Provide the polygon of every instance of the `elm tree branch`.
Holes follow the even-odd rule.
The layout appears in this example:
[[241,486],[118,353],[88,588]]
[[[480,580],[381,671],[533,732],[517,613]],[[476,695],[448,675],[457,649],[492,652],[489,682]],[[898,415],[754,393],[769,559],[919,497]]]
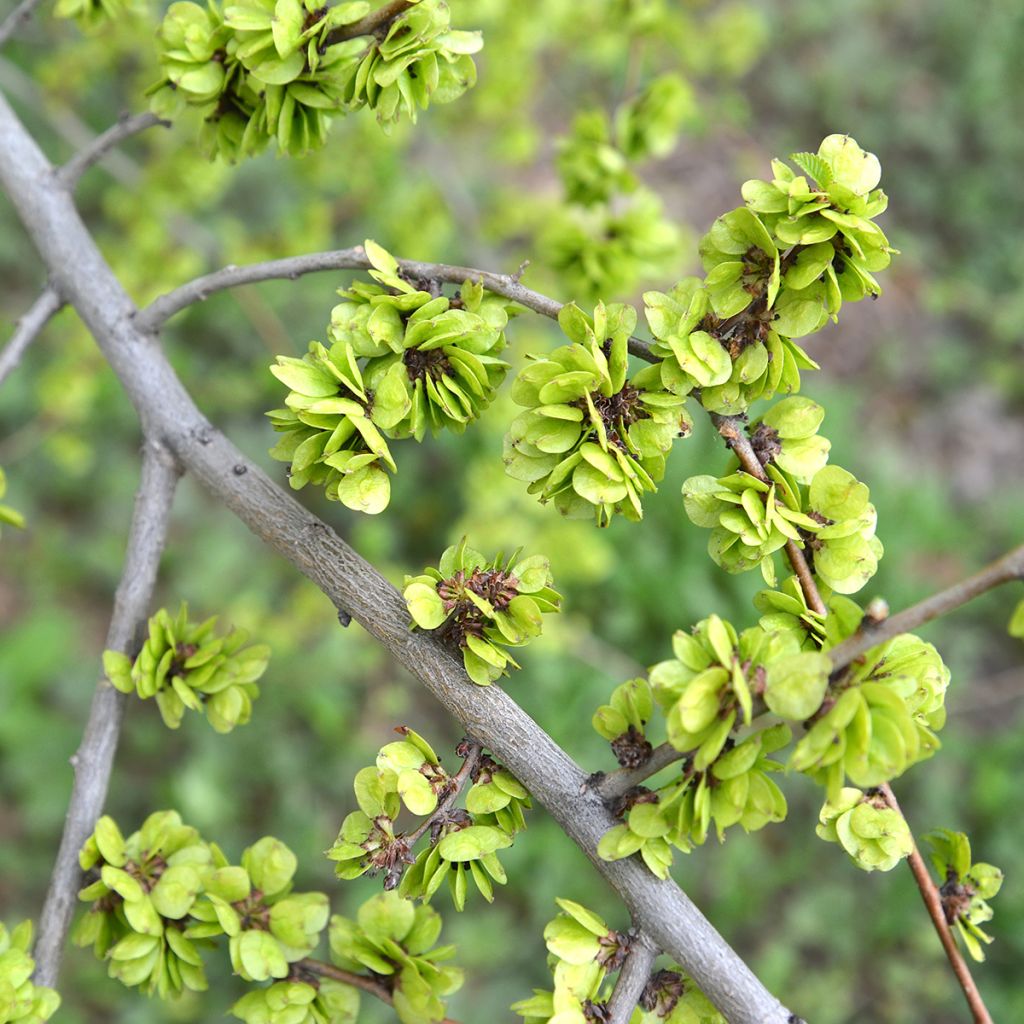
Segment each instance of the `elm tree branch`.
[[[297,962],[294,966],[309,973],[328,978],[364,991],[390,1006],[394,1001],[391,989],[381,980],[352,972],[312,958],[306,958]],[[458,1022],[445,1017],[439,1024],[458,1024]]]
[[[971,1011],[975,1024],[994,1024],[947,923],[939,892],[915,843],[907,861],[947,957]],[[887,783],[880,787],[881,794],[891,808],[903,816],[894,793]]]
[[612,801],[625,795],[628,791],[687,755],[683,752],[678,750],[666,741],[654,749],[646,762],[637,768],[624,768],[605,773],[593,779],[592,787],[605,801]]
[[61,168],[58,174],[58,180],[66,188],[73,190],[83,174],[122,142],[154,126],[169,127],[171,123],[150,112],[144,112],[133,115],[123,115],[116,123],[96,137]]
[[[82,875],[77,854],[94,828],[104,806],[123,717],[125,698],[106,678],[99,679],[81,743],[71,762],[74,769],[74,781],[61,841],[40,919],[35,954],[37,983],[56,987],[66,938],[77,901]],[[146,440],[143,446],[142,473],[132,518],[124,566],[115,597],[114,608],[106,640],[106,648],[134,656],[142,639],[166,537],[173,496],[180,473],[174,458],[162,443]]]
[[69,196],[54,180],[54,170],[0,95],[0,181],[58,287],[86,323],[137,410],[146,435],[163,440],[190,472],[260,537],[309,577],[340,610],[350,614],[420,681],[463,726],[468,735],[489,749],[532,793],[620,895],[631,915],[654,943],[679,962],[732,1024],[787,1024],[790,1015],[673,881],[657,879],[637,858],[605,863],[597,855],[598,840],[616,823],[596,794],[585,792],[586,773],[501,689],[470,684],[457,652],[433,634],[410,630],[407,610],[400,593],[326,525],[267,477],[202,416],[161,351],[155,337],[139,329],[136,307],[103,258]]
[[641,930],[631,943],[629,952],[618,977],[611,996],[607,1004],[607,1024],[628,1024],[642,994],[650,978],[653,965],[658,955],[658,949],[650,943]]
[[25,352],[53,316],[65,305],[56,290],[48,285],[42,291],[33,305],[19,321],[11,338],[0,354],[0,385],[19,364]]
[[22,23],[28,20],[42,0],[22,0],[19,4],[14,8],[0,24],[0,47],[7,43],[10,38],[18,31]]
[[964,579],[908,608],[877,622],[864,626],[844,641],[827,652],[837,671],[859,658],[870,649],[900,634],[908,632],[956,609],[997,586],[1016,580],[1024,580],[1024,545],[1012,550],[977,573]]
[[391,0],[380,8],[369,13],[359,21],[338,27],[329,34],[326,41],[328,46],[351,39],[384,32],[393,20],[415,5],[418,0]]

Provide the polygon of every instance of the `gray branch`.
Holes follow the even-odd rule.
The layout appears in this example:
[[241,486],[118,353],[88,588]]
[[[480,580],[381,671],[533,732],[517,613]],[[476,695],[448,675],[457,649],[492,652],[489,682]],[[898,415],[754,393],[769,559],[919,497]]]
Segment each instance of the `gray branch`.
[[63,302],[56,291],[48,285],[43,290],[33,305],[19,321],[11,338],[0,354],[0,384],[2,384],[18,365],[28,347],[39,334],[50,320],[63,307]]
[[[104,806],[123,717],[125,697],[104,678],[99,679],[80,746],[71,760],[75,775],[61,842],[40,919],[35,954],[37,983],[55,987],[81,881],[78,852],[94,828]],[[105,647],[134,656],[142,640],[166,536],[170,510],[179,472],[173,456],[161,443],[144,441],[141,480],[136,496],[123,571],[115,596],[114,607]]]
[[60,169],[58,176],[61,183],[70,190],[74,189],[83,174],[122,142],[154,126],[169,127],[171,123],[148,111],[133,115],[124,115],[113,125],[95,138]]
[[836,672],[861,656],[872,648],[900,634],[905,633],[952,611],[995,587],[1017,580],[1024,581],[1024,545],[1012,550],[985,568],[912,606],[879,622],[867,622],[854,634],[827,652]]
[[647,939],[641,930],[631,944],[629,952],[618,977],[613,991],[607,1005],[608,1012],[607,1024],[628,1024],[651,975],[653,965],[658,955],[658,950]]
[[137,310],[103,258],[66,192],[55,184],[53,169],[0,95],[0,181],[56,283],[89,328],[138,411],[147,435],[163,440],[185,466],[256,534],[308,576],[340,610],[350,614],[420,681],[464,727],[467,734],[490,749],[530,790],[620,895],[634,919],[654,943],[682,965],[732,1024],[786,1024],[790,1015],[673,881],[657,879],[637,858],[605,863],[595,853],[599,840],[615,822],[597,795],[587,790],[585,772],[498,686],[482,688],[469,683],[457,654],[433,634],[410,630],[408,612],[398,591],[327,526],[276,485],[203,418],[160,350],[155,338],[136,324]]
[[594,777],[592,788],[606,801],[615,800],[670,765],[680,760],[686,755],[666,742],[654,748],[647,762],[636,768],[623,768]]
[[0,46],[4,45],[19,29],[22,23],[29,19],[42,0],[22,0],[0,24]]

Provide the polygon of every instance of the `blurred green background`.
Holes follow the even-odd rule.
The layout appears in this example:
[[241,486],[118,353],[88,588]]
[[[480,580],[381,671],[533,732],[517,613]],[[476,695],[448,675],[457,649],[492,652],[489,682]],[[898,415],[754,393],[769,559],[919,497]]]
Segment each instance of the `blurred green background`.
[[[544,5],[452,0],[455,25],[486,30],[476,90],[386,137],[367,113],[337,122],[328,148],[300,162],[266,156],[237,167],[208,164],[195,150],[193,125],[149,132],[86,177],[80,203],[106,254],[140,303],[215,266],[354,244],[369,235],[403,256],[511,270],[529,256],[526,282],[563,298],[591,298],[549,234],[562,202],[555,155],[579,110],[612,110],[657,73],[680,72],[693,94],[678,147],[638,171],[678,232],[654,259],[612,262],[602,297],[627,300],[696,268],[696,240],[772,157],[814,148],[826,133],[847,132],[880,157],[891,207],[883,226],[903,254],[885,276],[882,300],[851,307],[810,344],[823,369],[804,389],[825,405],[834,458],[870,484],[887,556],[867,590],[898,608],[962,576],[1022,539],[1024,371],[1019,322],[1024,316],[1024,261],[1020,261],[1024,7],[1010,2],[848,0],[847,4],[630,0],[548,0]],[[250,724],[223,738],[194,716],[170,733],[152,705],[130,704],[108,807],[128,831],[152,809],[173,806],[234,856],[261,835],[275,833],[300,855],[300,885],[329,891],[335,910],[351,914],[380,882],[338,883],[322,854],[353,804],[351,777],[406,722],[449,752],[461,735],[444,713],[356,627],[340,629],[328,601],[186,478],[179,492],[157,601],[218,614],[269,642],[275,652]],[[73,313],[60,314],[0,394],[0,463],[10,475],[7,502],[29,516],[27,531],[4,530],[0,552],[0,918],[37,916],[64,814],[74,753],[93,689],[138,474],[139,432],[130,406]],[[541,508],[501,472],[501,434],[512,413],[505,398],[465,437],[399,445],[395,497],[384,516],[367,519],[305,491],[299,496],[397,583],[465,532],[483,550],[523,546],[549,554],[567,610],[526,653],[509,691],[587,768],[612,766],[588,719],[613,686],[667,655],[671,633],[714,611],[749,625],[758,578],[724,576],[705,557],[706,537],[684,518],[678,488],[688,474],[715,471],[725,456],[706,424],[679,446],[641,527],[619,522],[604,533]],[[772,989],[814,1024],[965,1021],[967,1015],[907,870],[867,876],[813,834],[821,795],[803,777],[789,779],[790,821],[677,859],[676,878]],[[953,672],[943,751],[896,787],[914,828],[966,829],[979,858],[1002,865],[1009,880],[995,903],[994,946],[975,974],[997,1021],[1024,1020],[1024,894],[1021,852],[1024,650],[1004,634],[1015,594],[1002,590],[921,633],[938,644]],[[283,483],[284,467],[265,456],[273,434],[261,415],[282,397],[267,368],[275,353],[300,354],[323,330],[344,275],[328,274],[225,293],[171,322],[165,348],[202,410]],[[506,860],[511,882],[490,908],[478,901],[461,917],[438,901],[468,977],[448,1012],[467,1021],[512,1020],[507,1005],[546,980],[541,932],[558,894],[581,900],[624,927],[623,911],[580,854],[539,809]],[[0,85],[56,160],[126,111],[142,109],[142,88],[155,79],[151,14],[123,20],[88,38],[43,10],[0,61]],[[87,952],[72,950],[64,967],[62,1021],[190,1022],[218,1018],[237,995],[237,981],[213,970],[211,994],[162,1005],[121,988]],[[43,282],[40,268],[7,202],[0,196],[0,308],[5,323],[22,314]],[[558,343],[553,325],[523,316],[509,330],[516,358]],[[365,1006],[365,1022],[391,1020],[386,1007]]]

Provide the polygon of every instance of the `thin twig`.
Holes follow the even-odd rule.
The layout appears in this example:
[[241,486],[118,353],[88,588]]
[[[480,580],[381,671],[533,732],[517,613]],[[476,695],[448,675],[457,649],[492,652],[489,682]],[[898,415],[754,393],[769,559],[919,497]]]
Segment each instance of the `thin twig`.
[[124,141],[154,126],[170,127],[171,123],[150,112],[145,112],[133,115],[122,115],[115,124],[97,136],[86,146],[66,163],[58,172],[58,180],[66,188],[73,190],[84,172],[105,157],[109,151]]
[[[710,413],[710,417],[717,430],[737,457],[743,470],[763,482],[770,482],[759,459],[756,454],[744,429],[744,423],[741,418]],[[794,540],[786,540],[785,551],[788,559],[795,572],[809,607],[822,616],[827,614],[827,609],[821,597],[806,559],[799,545]]]
[[[383,981],[365,975],[361,975],[312,958],[306,958],[293,965],[298,969],[357,988],[375,997],[390,1006],[394,1001],[392,992]],[[438,1024],[459,1024],[450,1018],[445,1018]]]
[[900,634],[905,633],[954,610],[997,586],[1016,580],[1024,580],[1024,545],[1014,549],[975,574],[962,580],[906,609],[879,621],[873,621],[827,652],[836,671],[851,663],[870,649]]
[[33,305],[19,321],[11,338],[0,354],[0,384],[2,384],[19,363],[28,347],[39,334],[49,321],[63,307],[63,302],[54,288],[48,285],[43,290]]
[[[230,266],[195,279],[156,299],[136,316],[136,325],[144,332],[156,332],[171,316],[221,291],[241,285],[281,279],[294,280],[306,274],[341,270],[363,270],[372,266],[362,245],[346,249],[323,252],[240,266]],[[398,264],[404,276],[413,281],[434,281],[457,285],[469,280],[479,282],[487,289],[539,314],[556,319],[564,304],[522,285],[519,280],[519,271],[513,274],[501,274],[472,267],[399,259]],[[638,338],[630,338],[630,353],[651,362],[658,362],[648,343]]]
[[666,741],[654,749],[647,762],[639,767],[629,769],[623,768],[606,773],[595,779],[592,787],[606,802],[617,799],[633,788],[672,764],[686,756],[684,752],[679,751]]
[[451,788],[432,814],[427,818],[411,833],[402,837],[411,849],[436,821],[440,821],[452,808],[458,799],[467,781],[475,771],[480,762],[483,751],[482,744],[470,741],[469,748],[463,764],[457,773],[451,780]]
[[[938,890],[920,853],[914,843],[908,863],[952,969],[962,990],[976,1024],[992,1024],[992,1020],[965,961],[948,926]],[[891,808],[903,816],[897,800],[889,784],[884,784],[880,789],[881,794]]]
[[611,996],[607,1003],[605,1021],[609,1024],[628,1024],[629,1021],[650,978],[653,965],[658,955],[658,950],[649,941],[643,931],[639,931],[631,942],[628,954],[622,967]]
[[396,18],[415,5],[418,0],[391,0],[382,7],[369,13],[363,18],[356,22],[338,27],[327,36],[326,45],[330,46],[351,39],[379,33]]
[[[37,983],[53,987],[57,982],[66,938],[76,903],[82,875],[78,860],[79,850],[92,832],[104,806],[123,715],[125,697],[104,678],[99,679],[81,743],[73,758],[74,780],[62,838],[40,918],[35,954]],[[148,440],[144,443],[141,480],[136,499],[123,570],[114,601],[114,608],[106,640],[106,648],[134,655],[142,637],[166,538],[172,499],[180,472],[170,452],[160,444]]]
[[24,21],[29,19],[37,6],[41,3],[41,0],[22,0],[0,24],[0,46],[4,45],[16,32]]

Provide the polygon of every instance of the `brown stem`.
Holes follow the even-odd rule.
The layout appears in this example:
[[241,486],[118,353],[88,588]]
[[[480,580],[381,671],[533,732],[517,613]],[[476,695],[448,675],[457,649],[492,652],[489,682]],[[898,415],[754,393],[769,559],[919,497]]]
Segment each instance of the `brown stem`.
[[169,127],[171,123],[148,111],[134,115],[124,115],[113,125],[95,138],[61,168],[58,173],[58,179],[66,188],[73,190],[84,172],[101,160],[114,148],[124,141],[154,126]]
[[[970,1009],[975,1024],[992,1024],[992,1019],[946,921],[939,892],[915,843],[908,860],[909,866],[944,950]],[[901,809],[889,784],[885,784],[879,788],[888,805],[902,816]]]
[[[389,987],[380,979],[354,973],[325,962],[310,958],[306,958],[294,964],[298,968],[319,976],[328,978],[359,989],[371,995],[389,1005],[393,1005],[393,996]],[[446,1017],[437,1024],[458,1024],[458,1022]]]
[[396,18],[415,5],[416,0],[391,0],[376,11],[372,11],[363,18],[356,22],[338,27],[327,36],[326,45],[330,46],[351,39],[374,34],[385,27]]
[[1024,580],[1024,545],[1014,549],[974,575],[968,577],[906,609],[881,621],[873,621],[827,652],[837,671],[858,658],[871,648],[902,633],[907,632],[955,609],[997,586],[1016,580]]
[[430,828],[435,821],[442,819],[457,801],[466,783],[479,763],[484,749],[480,743],[472,742],[463,764],[458,772],[452,779],[452,787],[433,813],[412,832],[403,837],[408,843],[410,850],[415,844]]
[[[770,482],[746,434],[743,420],[735,416],[724,416],[714,413],[709,413],[713,424],[737,457],[742,468],[749,474],[764,482]],[[809,607],[820,615],[827,615],[827,609],[821,597],[806,559],[799,545],[794,540],[788,540],[785,546],[786,555],[797,577]]]

